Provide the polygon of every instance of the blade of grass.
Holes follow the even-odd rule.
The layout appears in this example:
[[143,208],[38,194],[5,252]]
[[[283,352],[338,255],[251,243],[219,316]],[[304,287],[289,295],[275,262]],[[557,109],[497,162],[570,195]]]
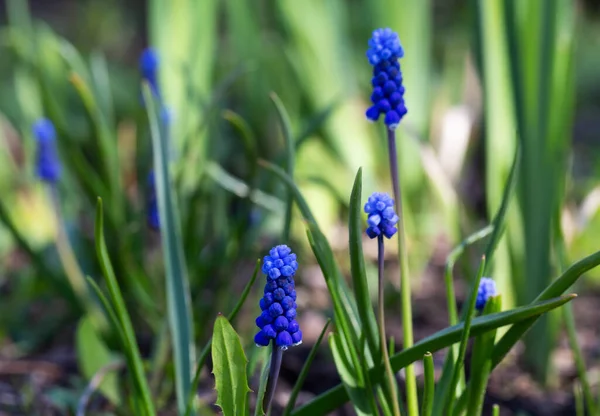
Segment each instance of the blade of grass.
[[[286,109],[276,93],[272,92],[270,95],[276,109],[283,134],[284,140],[284,146],[286,157],[285,169],[287,174],[292,178],[294,177],[294,169],[295,149],[293,135],[291,128],[291,123]],[[283,242],[285,243],[289,242],[291,229],[291,222],[293,203],[293,198],[292,191],[288,191],[288,196],[287,200],[283,231]]]
[[297,378],[289,398],[288,403],[285,408],[283,412],[283,416],[288,416],[295,406],[296,400],[298,396],[310,369],[312,362],[316,356],[319,347],[330,323],[331,323],[331,319],[328,319],[325,324],[320,334],[308,355],[300,372]]
[[171,181],[169,166],[169,146],[166,126],[160,122],[160,110],[148,85],[143,84],[143,95],[147,110],[152,141],[157,198],[161,223],[161,236],[166,272],[166,279],[167,307],[169,319],[171,339],[174,355],[176,392],[178,410],[181,414],[185,413],[191,390],[192,374],[195,353],[190,293],[185,260],[184,259],[179,218],[176,203],[177,199]]
[[103,231],[104,225],[102,204],[102,200],[98,198],[96,211],[95,234],[96,251],[101,268],[106,281],[113,307],[117,318],[122,329],[126,344],[124,345],[126,353],[130,356],[130,362],[133,367],[129,369],[133,374],[133,378],[138,390],[139,396],[144,415],[152,416],[156,414],[145,375],[140,351],[136,341],[132,323],[128,313],[111,263],[109,258]]

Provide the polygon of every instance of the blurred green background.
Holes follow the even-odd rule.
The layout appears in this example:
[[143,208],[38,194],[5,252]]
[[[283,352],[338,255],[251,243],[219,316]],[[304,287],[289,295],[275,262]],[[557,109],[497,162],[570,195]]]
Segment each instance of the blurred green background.
[[[564,234],[570,262],[597,249],[600,217],[600,6],[596,1],[537,0],[517,1],[422,0],[346,1],[339,0],[139,1],[0,1],[0,334],[14,348],[14,356],[26,355],[71,332],[86,305],[64,280],[69,273],[99,274],[93,250],[93,218],[96,196],[103,196],[107,213],[107,237],[127,298],[136,305],[135,314],[143,333],[160,334],[164,329],[164,298],[159,238],[145,227],[146,176],[152,165],[151,145],[141,97],[138,58],[144,47],[155,47],[160,57],[161,91],[174,120],[171,129],[173,168],[198,339],[207,339],[206,321],[232,305],[231,292],[244,286],[231,277],[244,273],[279,234],[287,196],[282,186],[256,166],[256,156],[285,165],[282,133],[270,93],[278,94],[290,115],[295,142],[294,176],[333,247],[342,253],[347,245],[346,214],[352,179],[359,166],[364,167],[364,192],[390,190],[383,125],[367,123],[364,116],[370,93],[370,68],[364,54],[372,29],[386,25],[398,31],[407,55],[402,59],[408,114],[400,129],[399,154],[405,201],[410,261],[417,292],[424,269],[442,262],[449,249],[466,235],[487,223],[499,204],[518,139],[524,140],[520,192],[509,216],[509,228],[492,269],[509,306],[531,300],[559,268],[552,248],[557,235]],[[35,146],[30,127],[41,116],[51,117],[57,128],[65,175],[59,186],[59,217],[33,172]],[[63,226],[79,263],[69,269],[58,231]],[[308,253],[301,221],[294,221],[294,239]],[[600,283],[598,271],[589,274],[583,285],[594,290]],[[531,361],[542,379],[547,364]],[[36,327],[22,324],[34,319]]]

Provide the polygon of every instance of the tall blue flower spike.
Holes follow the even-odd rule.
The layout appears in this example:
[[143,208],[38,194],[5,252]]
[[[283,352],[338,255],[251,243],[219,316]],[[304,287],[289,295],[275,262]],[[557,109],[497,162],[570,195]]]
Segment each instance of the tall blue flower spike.
[[298,268],[296,256],[287,245],[278,245],[270,250],[269,255],[264,257],[262,271],[267,276],[264,291],[264,295],[260,301],[261,313],[256,320],[256,324],[260,330],[255,337],[256,346],[268,346],[272,339],[281,350],[301,344],[302,340],[302,333],[296,320],[296,308],[297,310],[294,276]]
[[158,85],[158,76],[159,58],[157,53],[154,49],[149,47],[145,49],[142,53],[140,57],[139,64],[140,71],[143,79],[147,81],[151,88],[153,93],[158,97],[160,97]]
[[147,209],[147,222],[149,227],[154,230],[158,231],[160,228],[160,223],[156,192],[156,187],[154,171],[152,170],[148,176],[148,183],[149,193]]
[[35,122],[32,129],[37,143],[35,168],[37,176],[42,180],[50,183],[54,183],[59,179],[61,171],[61,166],[56,145],[56,134],[55,129],[51,121],[45,118],[42,118]]
[[497,290],[495,282],[493,279],[486,277],[482,277],[479,284],[476,301],[476,308],[479,312],[483,310],[489,298],[497,294]]
[[392,130],[396,129],[407,110],[404,99],[403,77],[398,59],[404,57],[404,50],[400,43],[397,33],[388,28],[374,30],[366,55],[373,68],[373,76],[372,81],[373,91],[371,97],[372,105],[366,112],[367,119],[375,122],[383,114],[385,124]]
[[367,222],[369,226],[366,231],[368,236],[372,239],[382,234],[389,239],[397,232],[396,224],[399,219],[394,209],[394,200],[386,193],[375,192],[369,197],[367,202],[364,207],[364,211],[368,214]]

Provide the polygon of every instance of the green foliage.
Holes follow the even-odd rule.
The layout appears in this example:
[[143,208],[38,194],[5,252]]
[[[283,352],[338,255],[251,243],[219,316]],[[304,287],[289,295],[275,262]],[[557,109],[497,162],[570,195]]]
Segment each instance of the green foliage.
[[249,414],[247,402],[248,393],[250,390],[248,383],[246,372],[247,360],[242,347],[239,337],[231,325],[224,316],[219,315],[214,323],[212,349],[213,371],[215,378],[215,388],[217,392],[217,399],[216,403],[221,409],[224,416],[235,416],[239,415],[244,416]]

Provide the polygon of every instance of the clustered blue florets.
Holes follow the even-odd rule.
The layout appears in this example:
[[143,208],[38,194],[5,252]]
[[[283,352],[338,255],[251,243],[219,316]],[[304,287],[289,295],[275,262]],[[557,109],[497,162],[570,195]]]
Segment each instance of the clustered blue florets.
[[389,28],[375,30],[369,42],[369,47],[366,54],[369,61],[373,67],[373,76],[372,81],[373,91],[371,97],[372,105],[366,112],[366,116],[369,120],[376,121],[383,115],[385,124],[391,129],[395,129],[407,111],[404,99],[405,88],[402,84],[403,78],[398,59],[404,56],[404,51],[400,43],[398,35]]
[[367,222],[369,226],[366,231],[368,236],[372,239],[381,235],[383,235],[390,239],[398,230],[395,226],[399,219],[394,209],[394,200],[386,193],[375,192],[369,197],[367,202],[364,207],[364,211],[368,214]]
[[479,284],[476,301],[476,308],[479,312],[483,310],[489,298],[496,295],[497,293],[496,285],[494,280],[486,277],[482,277]]
[[159,214],[157,200],[156,191],[156,187],[154,171],[151,171],[148,176],[148,184],[149,192],[147,210],[147,222],[149,227],[154,230],[160,230],[160,225]]
[[56,145],[56,134],[55,129],[51,121],[45,118],[41,118],[33,126],[33,133],[37,141],[36,158],[36,175],[42,180],[50,183],[54,183],[60,178],[61,166]]
[[159,60],[157,52],[151,47],[145,49],[142,53],[140,57],[139,64],[140,71],[143,79],[148,82],[152,91],[157,97],[159,96],[158,79],[158,74]]
[[297,307],[294,277],[298,267],[295,255],[287,245],[279,245],[270,250],[269,255],[264,257],[262,271],[267,277],[267,282],[264,291],[264,295],[260,302],[261,313],[255,321],[260,330],[255,337],[255,343],[259,346],[268,346],[272,339],[276,346],[284,350],[291,346],[299,345],[302,341],[302,333],[296,320],[296,311]]

